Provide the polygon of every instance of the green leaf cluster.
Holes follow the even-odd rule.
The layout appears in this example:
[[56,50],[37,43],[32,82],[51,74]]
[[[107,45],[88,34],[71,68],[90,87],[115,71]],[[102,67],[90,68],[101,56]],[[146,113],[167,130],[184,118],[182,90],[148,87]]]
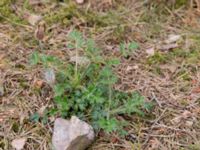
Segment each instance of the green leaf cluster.
[[135,42],[133,41],[129,43],[125,43],[127,42],[120,43],[120,51],[123,56],[126,57],[132,54],[134,51],[135,50],[140,47],[139,46],[136,42]]
[[[96,130],[102,129],[109,133],[112,132],[120,131],[120,133],[124,134],[123,126],[126,125],[125,121],[120,121],[116,119],[116,115],[132,115],[132,113],[136,113],[144,116],[142,109],[145,105],[144,98],[140,94],[136,93],[128,93],[116,91],[113,87],[116,82],[117,84],[118,78],[111,68],[121,62],[115,58],[111,59],[107,59],[104,57],[102,57],[101,51],[96,47],[95,42],[91,39],[85,39],[80,32],[74,30],[69,34],[68,39],[68,45],[69,49],[76,51],[76,54],[86,57],[90,60],[90,64],[82,66],[72,62],[62,62],[58,59],[52,56],[42,55],[44,54],[34,53],[32,56],[32,64],[36,64],[41,63],[46,67],[54,67],[56,71],[56,83],[53,87],[54,95],[54,101],[56,105],[53,109],[49,110],[49,115],[58,115],[67,118],[73,115],[75,115],[84,120],[91,122],[91,123]],[[127,46],[131,49],[136,48],[136,45],[132,43]]]

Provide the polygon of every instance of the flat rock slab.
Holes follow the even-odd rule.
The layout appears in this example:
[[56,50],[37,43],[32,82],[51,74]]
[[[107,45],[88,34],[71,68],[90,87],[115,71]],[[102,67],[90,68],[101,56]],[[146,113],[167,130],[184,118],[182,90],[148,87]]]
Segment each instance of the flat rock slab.
[[70,120],[66,120],[61,118],[57,118],[54,123],[54,129],[52,141],[54,149],[57,150],[83,150],[85,149],[94,141],[95,135],[93,128],[90,125],[76,117],[77,116],[72,116]]

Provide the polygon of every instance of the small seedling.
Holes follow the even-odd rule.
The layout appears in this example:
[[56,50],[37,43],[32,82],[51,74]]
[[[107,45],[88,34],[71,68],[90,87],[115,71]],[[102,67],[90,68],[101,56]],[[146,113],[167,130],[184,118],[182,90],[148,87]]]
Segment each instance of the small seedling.
[[[44,64],[45,67],[53,66],[57,72],[56,73],[56,83],[53,87],[54,93],[54,101],[56,105],[51,111],[50,109],[48,115],[57,115],[61,116],[65,118],[70,116],[75,115],[84,120],[90,121],[95,129],[103,129],[109,133],[116,131],[123,133],[125,133],[122,127],[126,125],[125,121],[120,121],[116,119],[117,114],[124,115],[122,114],[132,115],[132,113],[136,113],[142,115],[144,114],[141,109],[145,105],[144,98],[137,93],[127,93],[121,92],[114,90],[113,86],[119,80],[115,74],[112,69],[112,67],[120,63],[119,59],[113,58],[113,59],[102,57],[101,51],[96,47],[95,42],[91,39],[84,39],[80,32],[75,30],[70,33],[68,39],[68,48],[75,51],[75,58],[84,57],[91,61],[86,65],[80,65],[77,60],[74,62],[68,62],[68,63],[59,61],[57,58],[35,53],[33,54],[32,59],[33,64],[40,63]],[[137,48],[137,43],[130,43],[127,45],[122,45],[123,49],[121,50],[125,53],[124,49],[131,50]]]
[[132,54],[134,51],[135,50],[139,47],[137,43],[136,42],[132,42],[128,43],[122,42],[124,43],[120,43],[120,51],[122,55],[122,56],[126,57]]

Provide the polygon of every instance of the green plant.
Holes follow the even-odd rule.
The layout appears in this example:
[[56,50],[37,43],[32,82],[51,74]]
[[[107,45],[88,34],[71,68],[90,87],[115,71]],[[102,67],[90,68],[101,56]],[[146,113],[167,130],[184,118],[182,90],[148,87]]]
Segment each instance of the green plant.
[[[120,63],[118,59],[114,58],[108,59],[102,57],[100,49],[96,48],[95,42],[91,39],[84,39],[80,32],[75,30],[70,33],[68,37],[69,42],[68,45],[69,49],[75,51],[75,62],[63,62],[56,58],[52,56],[47,56],[42,54],[34,53],[31,60],[33,64],[42,63],[46,67],[53,67],[56,71],[56,75],[57,83],[53,86],[54,94],[55,95],[54,99],[56,106],[47,113],[50,115],[58,115],[64,117],[69,117],[75,115],[84,120],[90,121],[95,129],[103,129],[109,133],[113,131],[121,131],[122,134],[124,134],[123,126],[127,124],[123,121],[116,120],[116,116],[125,114],[130,115],[133,113],[144,115],[140,108],[147,108],[144,101],[143,97],[137,93],[127,93],[121,92],[114,90],[113,85],[119,80],[112,70],[113,66],[114,66]],[[89,60],[85,65],[79,63],[79,58],[85,58],[85,60]],[[135,45],[130,44],[129,47],[130,49],[135,48]]]
[[133,42],[128,43],[122,42],[124,43],[120,43],[120,50],[121,54],[125,57],[129,56],[131,53],[139,47],[137,43],[133,41]]
[[14,25],[20,25],[24,26],[26,22],[23,20],[13,12],[13,10],[11,6],[14,4],[15,4],[16,1],[14,0],[1,0],[0,3],[0,21],[7,21]]

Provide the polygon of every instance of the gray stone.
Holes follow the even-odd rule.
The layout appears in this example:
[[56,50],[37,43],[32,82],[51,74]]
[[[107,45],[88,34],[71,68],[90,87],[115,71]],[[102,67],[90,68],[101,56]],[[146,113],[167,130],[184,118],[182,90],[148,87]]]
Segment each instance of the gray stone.
[[70,120],[66,120],[61,118],[57,118],[54,123],[54,129],[52,141],[53,145],[55,150],[83,150],[87,148],[93,141],[95,137],[94,131],[92,127],[88,124],[86,122],[82,121],[78,118],[74,116],[72,116]]

